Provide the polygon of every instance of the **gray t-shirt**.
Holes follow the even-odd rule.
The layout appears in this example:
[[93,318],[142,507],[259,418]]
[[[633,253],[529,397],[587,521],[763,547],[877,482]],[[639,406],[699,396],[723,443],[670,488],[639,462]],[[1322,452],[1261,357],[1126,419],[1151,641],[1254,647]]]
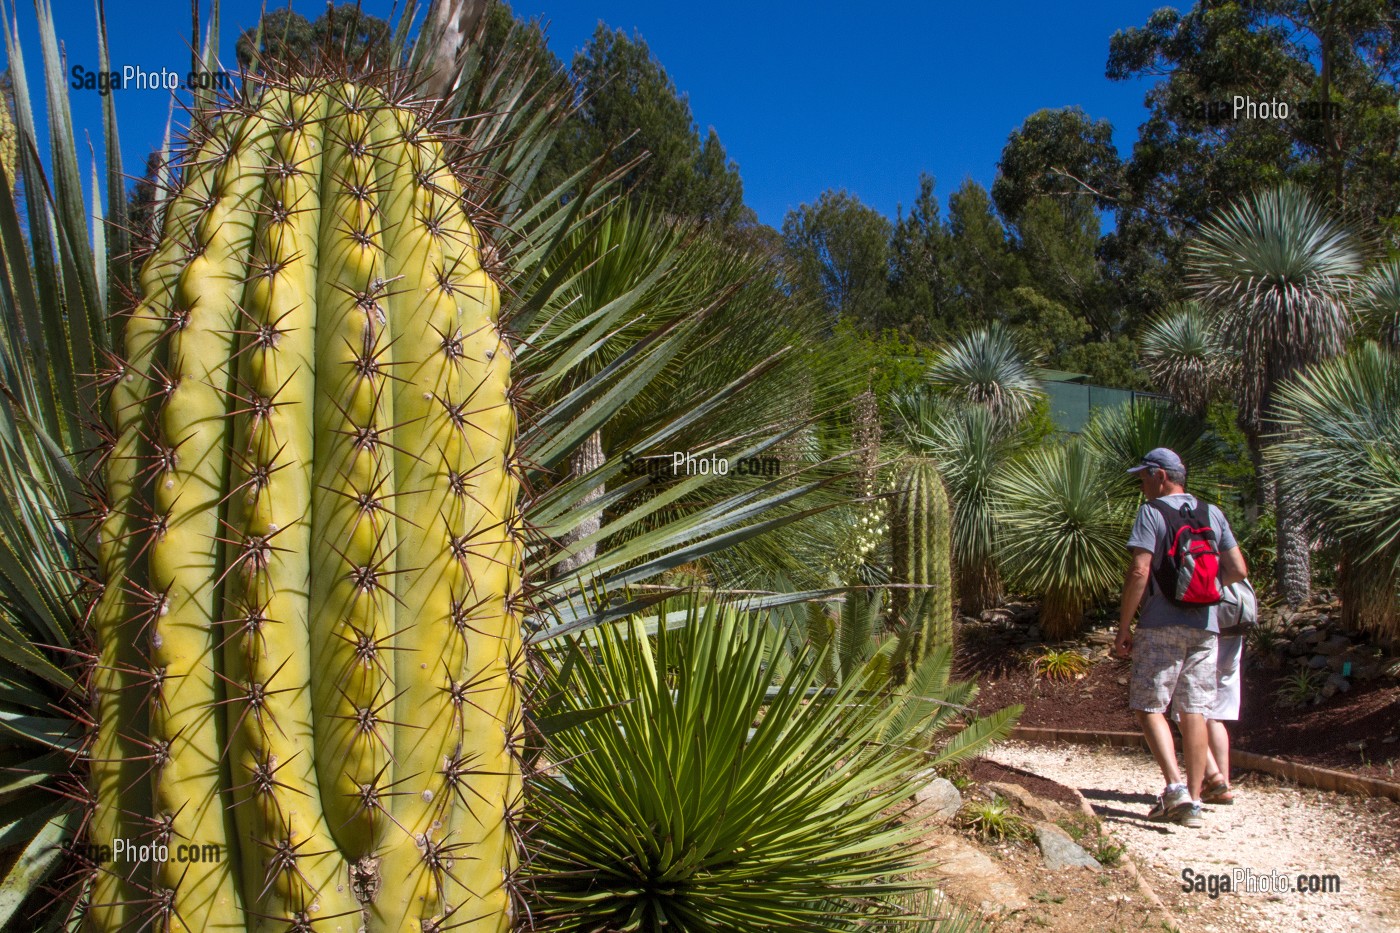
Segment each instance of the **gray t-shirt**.
[[[1141,608],[1138,625],[1145,628],[1181,625],[1218,632],[1215,606],[1186,608],[1176,605],[1158,592],[1155,580],[1150,580]],[[1168,547],[1166,522],[1154,508],[1144,503],[1139,509],[1127,543],[1128,548],[1141,548],[1154,552],[1153,564],[1164,558]],[[1216,535],[1219,551],[1223,553],[1238,546],[1232,531],[1222,512],[1215,505],[1208,505],[1209,520]],[[1187,492],[1164,496],[1158,501],[1175,510],[1185,503],[1194,509],[1198,501]]]

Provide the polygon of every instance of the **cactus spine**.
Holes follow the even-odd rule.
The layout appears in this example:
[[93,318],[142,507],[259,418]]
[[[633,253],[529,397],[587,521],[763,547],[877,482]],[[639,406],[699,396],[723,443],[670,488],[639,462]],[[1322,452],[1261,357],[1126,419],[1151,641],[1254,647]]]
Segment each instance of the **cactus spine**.
[[924,458],[912,458],[902,463],[897,474],[891,509],[892,583],[927,586],[931,589],[893,589],[891,599],[893,618],[905,620],[912,628],[910,668],[939,646],[953,644],[953,604],[951,548],[951,509],[942,478],[934,462]]
[[98,645],[90,843],[163,843],[171,858],[161,863],[98,863],[85,923],[90,930],[503,930],[509,927],[510,813],[518,792],[519,562],[509,348],[497,325],[498,287],[480,264],[482,241],[431,121],[372,86],[343,80],[267,88],[252,104],[209,116],[141,281],[144,297],[126,321],[125,354],[107,402],[114,441],[104,472],[109,502],[98,547],[104,587],[92,614]]

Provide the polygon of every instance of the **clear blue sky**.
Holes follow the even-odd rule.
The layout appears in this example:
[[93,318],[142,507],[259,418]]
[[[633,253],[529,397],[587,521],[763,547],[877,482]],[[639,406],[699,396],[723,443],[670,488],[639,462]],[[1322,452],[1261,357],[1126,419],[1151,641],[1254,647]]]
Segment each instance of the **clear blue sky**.
[[[921,170],[935,175],[941,200],[967,176],[989,185],[1006,136],[1036,109],[1079,104],[1091,116],[1111,119],[1120,149],[1127,153],[1144,116],[1145,82],[1110,82],[1103,76],[1109,38],[1116,30],[1142,24],[1162,0],[1098,0],[1065,4],[1012,0],[991,4],[940,1],[861,3],[717,0],[701,7],[644,0],[519,0],[516,13],[547,20],[552,49],[566,61],[586,43],[599,22],[642,36],[689,100],[702,132],[712,125],[743,175],[746,201],[766,224],[780,225],[785,212],[831,188],[844,188],[890,216],[913,199]],[[187,0],[107,0],[113,64],[188,71],[190,10]],[[135,174],[164,131],[169,96],[159,91],[124,90],[116,95],[126,170]],[[96,70],[95,16],[90,0],[53,0],[69,62]],[[240,29],[255,24],[263,0],[225,0],[223,14],[223,58],[234,67],[233,44]],[[89,138],[101,154],[100,97],[94,93],[73,93],[80,152]],[[19,0],[19,19],[32,83],[40,80],[35,17],[31,0]],[[363,0],[365,11],[387,17],[391,0]],[[313,19],[323,4],[304,0],[293,7]]]

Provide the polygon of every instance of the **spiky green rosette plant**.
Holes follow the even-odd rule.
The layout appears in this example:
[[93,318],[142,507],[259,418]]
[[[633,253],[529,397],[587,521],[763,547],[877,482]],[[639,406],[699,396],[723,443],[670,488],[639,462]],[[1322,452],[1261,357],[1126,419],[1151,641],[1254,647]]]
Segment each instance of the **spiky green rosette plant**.
[[1122,579],[1128,551],[1123,546],[1131,527],[1135,501],[1114,497],[1114,489],[1121,476],[1121,464],[1107,462],[1082,441],[1075,440],[1063,445],[1036,449],[1024,456],[996,479],[997,510],[1008,578],[1025,592],[1043,593],[1040,623],[1048,639],[1068,638],[1078,633],[1086,612],[1096,600],[1110,596]]
[[500,930],[508,927],[509,812],[517,793],[519,621],[512,601],[519,579],[509,346],[497,327],[498,289],[481,263],[482,239],[434,126],[372,85],[325,78],[266,87],[246,105],[207,115],[157,246],[141,274],[144,298],[126,320],[124,355],[107,403],[115,444],[104,469],[108,506],[98,556],[104,588],[91,616],[100,658],[93,687],[98,733],[92,755],[93,841],[137,840],[169,846],[166,861],[100,860],[87,915],[88,929]]
[[891,593],[892,617],[902,620],[914,630],[908,663],[916,668],[921,658],[941,646],[951,646],[953,642],[953,605],[951,551],[951,513],[948,496],[936,464],[928,458],[910,458],[900,465],[891,502],[890,536],[892,557],[891,582],[928,589],[894,588]]

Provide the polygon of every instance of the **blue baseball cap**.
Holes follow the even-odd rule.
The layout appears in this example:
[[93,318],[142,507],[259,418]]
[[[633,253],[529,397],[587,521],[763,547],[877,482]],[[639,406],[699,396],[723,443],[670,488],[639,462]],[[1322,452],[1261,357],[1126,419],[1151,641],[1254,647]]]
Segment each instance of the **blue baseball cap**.
[[1184,464],[1180,457],[1173,451],[1167,448],[1157,448],[1152,450],[1144,456],[1140,464],[1126,471],[1131,474],[1137,473],[1150,468],[1157,468],[1184,474],[1186,472]]

